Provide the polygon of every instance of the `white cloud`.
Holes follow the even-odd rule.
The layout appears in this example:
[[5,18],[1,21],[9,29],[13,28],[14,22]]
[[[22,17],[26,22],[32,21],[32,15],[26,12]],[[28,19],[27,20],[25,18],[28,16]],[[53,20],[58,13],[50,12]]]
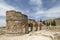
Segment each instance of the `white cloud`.
[[[36,19],[41,17],[42,16],[49,18],[55,18],[60,17],[60,7],[56,2],[58,0],[53,0],[51,1],[53,5],[55,3],[55,5],[49,9],[47,10],[42,10],[42,6],[43,2],[40,0],[30,0],[30,4],[32,5],[36,5],[38,6],[33,9],[36,11],[34,15],[36,16],[34,16]],[[59,2],[59,4],[60,4],[60,3]]]
[[35,10],[35,11],[34,15],[36,16],[34,16],[36,20],[38,18],[39,18],[42,13],[43,15],[42,4],[42,0],[30,0],[29,3],[31,5],[36,5],[36,7],[32,9],[34,10]]
[[43,15],[45,12],[41,10],[38,10],[35,14],[35,19],[39,18],[39,17],[43,16]]
[[0,15],[6,16],[5,15],[7,10],[17,10],[13,7],[9,6],[9,5],[4,3],[0,3]]
[[48,13],[55,13],[60,12],[60,6],[56,7],[53,7],[46,11]]
[[42,4],[41,1],[42,0],[31,0],[28,2],[32,5],[37,5]]
[[56,6],[58,7],[54,7],[50,9],[45,12],[46,13],[46,17],[57,18],[55,17],[60,17],[60,6]]
[[0,27],[2,27],[6,26],[6,21],[4,20],[0,20]]
[[45,11],[41,10],[40,12],[40,10],[35,13],[35,18],[40,18],[38,17],[44,16],[48,18],[56,18],[60,17],[60,7],[54,7],[50,9]]
[[39,15],[44,14],[44,11],[40,10],[38,11],[37,11],[35,15]]
[[30,0],[29,3],[31,5],[35,5],[35,9],[33,10],[41,10],[42,6],[42,0]]
[[[5,18],[6,14],[6,11],[9,10],[17,10],[15,8],[7,4],[3,1],[2,3],[0,0],[0,16],[4,16]],[[0,19],[0,26],[5,26],[6,24],[6,20],[1,18]]]
[[[26,12],[22,10],[19,10],[12,6],[7,4],[7,3],[4,2],[4,0],[0,0],[0,16],[4,16],[5,18],[6,14],[6,11],[9,10],[14,10],[19,11],[24,13],[22,14],[27,13],[30,11],[28,10],[26,10]],[[6,20],[1,18],[0,19],[0,23],[1,25],[0,26],[5,26],[6,24]],[[14,0],[16,1],[18,0]]]

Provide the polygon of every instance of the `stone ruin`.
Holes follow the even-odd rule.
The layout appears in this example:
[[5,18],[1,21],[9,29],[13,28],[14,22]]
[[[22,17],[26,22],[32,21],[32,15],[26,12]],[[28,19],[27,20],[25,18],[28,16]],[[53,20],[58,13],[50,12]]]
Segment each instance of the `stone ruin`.
[[36,22],[35,20],[29,19],[28,20],[28,26],[30,30],[28,30],[33,32],[36,31],[40,31],[41,30],[41,26],[40,23]]
[[[18,33],[16,34],[20,33],[18,34],[23,34],[31,32],[37,31],[41,30],[41,26],[40,23],[35,21],[36,20],[28,19],[28,16],[21,13],[22,12],[16,12],[18,11],[10,10],[12,11],[7,11],[6,14],[6,25],[7,23],[6,27],[7,25],[6,29],[7,29],[6,33],[11,33],[9,34],[14,33]],[[30,29],[30,30],[29,31],[29,29]]]
[[7,28],[6,26],[7,30],[7,33],[20,33],[18,34],[22,33],[20,34],[24,33],[28,33],[28,25],[27,27],[28,21],[28,17],[20,12],[17,12],[13,10],[9,11],[7,11],[6,14],[6,18]]

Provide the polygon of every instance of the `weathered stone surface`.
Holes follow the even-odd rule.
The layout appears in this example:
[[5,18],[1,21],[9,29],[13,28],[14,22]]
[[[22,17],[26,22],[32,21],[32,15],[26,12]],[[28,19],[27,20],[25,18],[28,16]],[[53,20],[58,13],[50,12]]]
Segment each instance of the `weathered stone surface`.
[[7,32],[5,33],[17,33],[22,34],[27,33],[31,31],[33,34],[35,30],[36,31],[42,30],[41,29],[41,24],[38,22],[32,19],[28,19],[28,16],[21,13],[22,12],[16,12],[18,11],[10,10],[12,11],[7,11],[6,14],[6,21],[7,25],[6,29],[7,27]]
[[29,31],[33,31],[32,32],[36,31],[40,31],[41,29],[41,24],[36,21],[32,19],[28,19],[28,23]]
[[24,33],[28,33],[28,25],[27,27],[28,21],[28,17],[20,12],[17,12],[13,10],[9,11],[7,11],[6,14],[6,19],[7,27],[6,27],[7,29],[7,33],[22,33],[20,34]]

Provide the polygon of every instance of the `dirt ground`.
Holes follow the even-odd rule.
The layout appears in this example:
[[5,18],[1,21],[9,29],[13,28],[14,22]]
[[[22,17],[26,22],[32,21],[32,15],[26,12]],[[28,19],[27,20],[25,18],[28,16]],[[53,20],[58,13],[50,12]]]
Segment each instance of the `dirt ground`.
[[47,31],[41,30],[43,31],[39,31],[32,33],[34,34],[31,33],[23,35],[17,35],[13,36],[8,34],[2,35],[0,35],[0,40],[57,40],[55,39],[60,40],[60,32],[55,32],[58,34],[54,34],[56,33],[51,31]]

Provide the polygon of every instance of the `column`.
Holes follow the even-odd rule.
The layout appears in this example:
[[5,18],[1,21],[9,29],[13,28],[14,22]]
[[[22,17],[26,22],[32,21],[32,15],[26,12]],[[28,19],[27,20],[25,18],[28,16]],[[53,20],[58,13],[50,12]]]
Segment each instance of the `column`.
[[20,30],[21,28],[21,33],[19,34],[23,34],[23,25],[21,23],[20,27],[21,25]]
[[40,27],[39,24],[37,30],[40,31]]
[[42,28],[41,24],[39,27],[39,30],[43,29]]
[[33,23],[32,33],[34,33],[34,25],[36,24]]
[[25,33],[28,34],[29,33],[28,29],[29,29],[28,25],[26,25],[25,28]]

